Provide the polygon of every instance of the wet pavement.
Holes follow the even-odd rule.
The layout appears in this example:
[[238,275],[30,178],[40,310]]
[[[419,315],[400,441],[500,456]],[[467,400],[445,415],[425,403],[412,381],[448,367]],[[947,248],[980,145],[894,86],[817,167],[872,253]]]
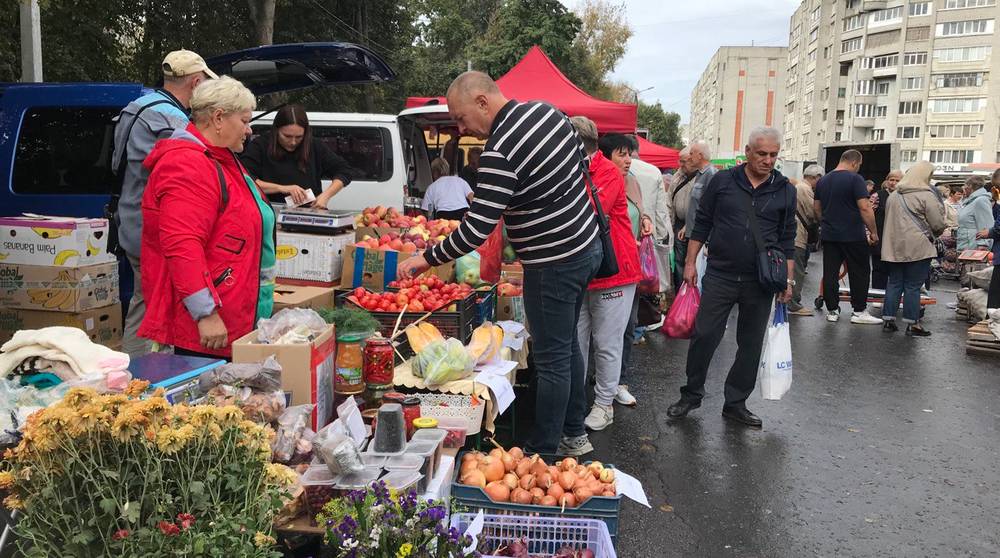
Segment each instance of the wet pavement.
[[[928,309],[926,325],[935,335],[921,340],[882,332],[879,326],[850,325],[847,315],[832,325],[818,311],[814,317],[791,317],[795,382],[782,401],[764,401],[754,392],[747,405],[765,421],[761,431],[734,426],[721,418],[723,381],[735,352],[735,319],[712,362],[704,405],[679,422],[668,419],[665,413],[683,383],[687,341],[668,339],[656,332],[634,351],[632,390],[640,402],[635,410],[616,406],[615,422],[608,430],[590,435],[596,449],[591,458],[613,463],[642,480],[653,509],[623,502],[618,549],[620,557],[702,556],[706,557],[901,556],[1000,556],[1000,435],[1000,361],[964,354],[966,323],[957,321],[943,303],[954,301],[956,283],[944,282],[934,287],[940,305]],[[807,279],[806,296],[814,297],[820,273],[817,265]]]

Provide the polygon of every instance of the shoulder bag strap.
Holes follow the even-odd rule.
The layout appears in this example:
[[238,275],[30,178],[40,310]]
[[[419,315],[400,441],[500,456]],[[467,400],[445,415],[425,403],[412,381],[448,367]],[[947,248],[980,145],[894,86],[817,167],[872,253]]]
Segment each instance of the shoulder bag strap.
[[916,214],[910,209],[906,201],[903,193],[897,192],[899,195],[899,199],[906,213],[928,241],[934,244],[934,237],[932,233],[921,220],[917,218]]
[[749,216],[749,220],[750,228],[754,238],[755,247],[759,253],[760,252],[766,249],[759,227],[753,197],[753,192],[751,191],[747,196],[747,208]]
[[116,171],[117,180],[113,181],[113,189],[112,196],[120,197],[124,174],[128,161],[128,145],[134,125],[138,122],[141,114],[147,109],[157,105],[166,104],[174,104],[166,99],[161,99],[150,103],[139,108],[133,119],[129,124],[124,137],[124,144],[123,148]]
[[671,197],[671,206],[676,202],[676,197],[681,190],[696,176],[696,174],[687,177],[679,184],[677,186],[674,190]]
[[610,227],[609,221],[604,211],[599,198],[599,193],[590,176],[589,170],[587,167],[587,159],[581,160],[581,169],[586,182],[591,194],[592,201],[595,213],[597,217],[601,234],[608,234]]

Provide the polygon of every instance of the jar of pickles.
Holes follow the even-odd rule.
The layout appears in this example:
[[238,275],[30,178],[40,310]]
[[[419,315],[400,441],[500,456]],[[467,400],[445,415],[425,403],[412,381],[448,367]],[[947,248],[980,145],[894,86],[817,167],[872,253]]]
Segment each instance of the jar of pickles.
[[406,435],[408,440],[411,438],[415,429],[414,421],[421,417],[421,410],[420,399],[416,397],[408,397],[402,401],[402,407],[404,419],[406,426]]
[[363,392],[365,388],[363,373],[363,356],[362,343],[369,333],[349,333],[337,336],[337,355],[335,365],[334,392],[344,394],[355,394]]
[[385,385],[392,384],[394,375],[394,350],[391,342],[387,339],[379,337],[368,338],[363,350],[363,379],[366,384]]

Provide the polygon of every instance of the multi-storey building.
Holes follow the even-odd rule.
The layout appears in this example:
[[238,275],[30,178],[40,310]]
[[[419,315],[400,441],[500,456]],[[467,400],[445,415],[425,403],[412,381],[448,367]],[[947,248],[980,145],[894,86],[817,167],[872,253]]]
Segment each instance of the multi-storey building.
[[950,171],[972,163],[994,163],[1000,161],[1000,82],[993,78],[1000,75],[1000,34],[995,30],[1000,13],[996,0],[804,0],[791,18],[786,79],[784,149],[787,159],[817,160],[821,145],[834,143],[893,142],[899,145],[899,162],[904,169],[917,160],[928,160]]
[[713,159],[732,159],[743,153],[747,135],[753,127],[764,125],[781,128],[783,117],[784,74],[786,51],[785,47],[742,47],[730,46],[719,48],[708,64],[692,93],[688,137],[692,140],[704,140],[711,146]]

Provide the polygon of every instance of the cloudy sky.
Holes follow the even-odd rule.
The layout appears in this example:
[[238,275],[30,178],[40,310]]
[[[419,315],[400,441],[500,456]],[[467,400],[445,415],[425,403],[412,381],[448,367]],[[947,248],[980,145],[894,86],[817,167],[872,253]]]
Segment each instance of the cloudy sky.
[[[648,103],[659,101],[665,109],[679,113],[683,122],[687,123],[690,106],[690,94],[711,57],[720,46],[758,45],[763,46],[787,46],[789,19],[801,0],[623,0],[627,8],[628,19],[633,29],[627,52],[614,72],[613,78],[628,82],[635,90],[652,89],[640,94],[640,99]],[[571,9],[580,4],[582,0],[560,0]]]

